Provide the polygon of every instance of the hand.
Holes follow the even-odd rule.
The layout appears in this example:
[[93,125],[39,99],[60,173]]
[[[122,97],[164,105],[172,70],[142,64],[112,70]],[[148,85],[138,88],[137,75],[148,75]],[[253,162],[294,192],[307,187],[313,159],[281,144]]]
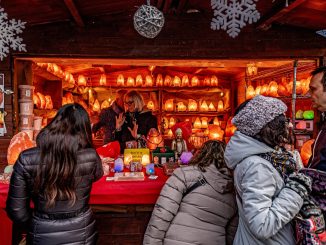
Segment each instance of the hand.
[[296,192],[302,197],[300,198],[306,199],[311,191],[312,187],[312,182],[310,178],[301,173],[292,173],[287,180],[285,187],[291,189]]
[[136,139],[137,139],[138,123],[137,125],[136,121],[133,121],[133,128],[132,130],[129,126],[128,129],[133,137]]
[[117,117],[116,115],[116,129],[121,129],[122,126],[125,121],[125,116],[122,114],[124,113],[120,113]]

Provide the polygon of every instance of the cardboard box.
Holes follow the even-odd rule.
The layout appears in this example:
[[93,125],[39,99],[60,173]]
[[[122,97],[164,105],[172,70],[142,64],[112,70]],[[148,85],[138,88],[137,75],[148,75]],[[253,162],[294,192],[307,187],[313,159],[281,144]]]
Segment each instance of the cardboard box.
[[[154,158],[156,155],[159,159],[159,164],[164,164],[164,160],[166,162],[169,162],[169,159],[172,157],[174,161],[175,154],[174,151],[172,151],[169,147],[165,146],[166,147],[157,147],[152,153],[152,162],[154,162]],[[165,152],[161,149],[164,148],[165,148]],[[163,161],[162,163],[162,159],[163,157]]]

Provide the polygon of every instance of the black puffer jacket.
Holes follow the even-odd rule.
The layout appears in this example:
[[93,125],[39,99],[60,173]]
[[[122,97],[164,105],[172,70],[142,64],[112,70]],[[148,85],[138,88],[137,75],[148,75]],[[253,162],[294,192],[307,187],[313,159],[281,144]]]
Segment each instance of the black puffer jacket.
[[[88,205],[92,184],[102,176],[103,172],[100,159],[95,150],[91,148],[78,151],[77,167],[75,179],[77,187],[76,192],[77,200],[73,206],[70,205],[68,200],[58,200],[53,208],[49,209],[46,208],[46,200],[40,196],[33,193],[34,180],[37,168],[40,161],[40,150],[37,148],[31,148],[21,153],[17,161],[14,166],[14,170],[11,178],[9,192],[7,202],[7,214],[14,222],[26,224],[28,232],[27,240],[27,244],[96,244],[97,232],[95,228],[95,221],[93,217],[92,212]],[[34,211],[30,209],[29,204],[32,199],[34,206]]]

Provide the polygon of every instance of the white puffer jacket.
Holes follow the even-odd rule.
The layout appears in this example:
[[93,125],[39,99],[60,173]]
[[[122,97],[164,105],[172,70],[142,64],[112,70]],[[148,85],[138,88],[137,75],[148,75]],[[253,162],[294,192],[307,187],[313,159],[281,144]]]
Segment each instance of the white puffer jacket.
[[265,144],[236,130],[226,148],[225,155],[226,162],[229,168],[234,169],[234,179],[236,190],[238,194],[237,201],[239,212],[239,226],[234,241],[234,245],[295,245],[294,234],[290,222],[299,211],[303,203],[302,198],[294,191],[288,188],[284,188],[284,182],[281,176],[270,162],[256,155],[269,152],[274,150]]

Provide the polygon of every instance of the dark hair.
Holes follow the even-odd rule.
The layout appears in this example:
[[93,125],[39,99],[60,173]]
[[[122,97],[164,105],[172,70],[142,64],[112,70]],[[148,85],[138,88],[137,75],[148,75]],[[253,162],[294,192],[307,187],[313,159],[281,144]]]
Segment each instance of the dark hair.
[[290,135],[289,134],[289,130],[287,126],[288,120],[285,115],[281,114],[265,125],[258,134],[253,137],[265,143],[273,148],[276,146],[279,146],[285,143],[288,143]]
[[34,184],[34,192],[42,194],[47,201],[46,207],[53,207],[56,199],[69,199],[72,205],[76,202],[75,183],[74,179],[77,162],[77,152],[81,149],[92,147],[92,138],[90,120],[86,111],[81,105],[75,103],[73,104],[67,104],[59,109],[55,117],[46,127],[41,130],[36,139],[37,147],[40,148],[41,154],[41,160],[37,172]]
[[311,75],[314,76],[320,73],[324,73],[323,74],[321,81],[321,82],[323,86],[323,90],[326,91],[326,66],[322,66],[315,69],[315,70],[311,72]]
[[225,145],[223,142],[215,140],[210,140],[205,142],[199,151],[195,154],[191,160],[190,159],[189,165],[197,165],[199,169],[203,172],[206,172],[205,168],[211,164],[215,164],[216,168],[219,169],[227,166],[226,165],[224,159],[224,155]]

